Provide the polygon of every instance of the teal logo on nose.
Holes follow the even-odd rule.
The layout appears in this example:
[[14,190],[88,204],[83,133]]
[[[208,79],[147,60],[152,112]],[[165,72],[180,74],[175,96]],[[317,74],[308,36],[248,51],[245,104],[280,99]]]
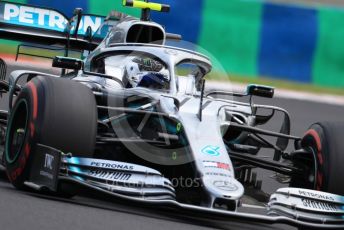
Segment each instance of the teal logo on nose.
[[208,145],[209,146],[204,147],[201,151],[202,151],[202,153],[212,156],[219,156],[220,154],[219,150],[220,148],[220,147]]

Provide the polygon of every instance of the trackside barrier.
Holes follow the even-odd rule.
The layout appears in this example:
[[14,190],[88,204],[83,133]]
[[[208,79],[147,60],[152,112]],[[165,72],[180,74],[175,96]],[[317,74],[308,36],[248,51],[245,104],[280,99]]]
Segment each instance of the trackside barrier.
[[[152,13],[152,18],[165,26],[168,32],[182,34],[184,39],[197,44],[211,53],[222,63],[228,73],[253,78],[258,78],[262,76],[278,79],[314,84],[319,86],[344,87],[344,10],[332,7],[319,6],[309,7],[297,5],[271,3],[267,1],[245,0],[216,1],[212,0],[162,0],[159,2],[171,5],[171,10],[169,14]],[[111,8],[136,16],[140,14],[138,10],[122,7],[122,1],[94,0],[55,1],[47,0],[23,0],[18,2],[54,8],[70,16],[74,8],[79,7],[83,8],[85,13],[90,13],[106,15]],[[9,52],[9,45],[0,45],[0,52]],[[26,12],[29,21],[31,12]]]

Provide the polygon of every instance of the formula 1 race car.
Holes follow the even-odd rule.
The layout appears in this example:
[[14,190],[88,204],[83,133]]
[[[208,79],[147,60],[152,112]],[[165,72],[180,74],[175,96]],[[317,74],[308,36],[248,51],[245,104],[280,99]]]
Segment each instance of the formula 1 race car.
[[[344,228],[344,180],[340,179],[344,169],[341,165],[344,161],[342,134],[344,129],[344,124],[322,122],[312,125],[303,137],[290,136],[290,119],[287,111],[278,107],[253,104],[252,97],[272,98],[275,90],[269,86],[249,85],[245,93],[214,91],[205,91],[205,78],[212,68],[209,58],[196,52],[166,45],[166,41],[171,39],[178,40],[181,36],[167,33],[162,26],[150,20],[150,10],[169,11],[169,6],[146,2],[126,0],[124,4],[142,9],[142,18],[138,19],[116,12],[111,12],[108,17],[82,14],[82,9],[76,9],[71,20],[54,10],[0,1],[0,37],[43,45],[61,47],[66,52],[64,57],[58,56],[53,59],[52,66],[63,69],[61,76],[25,70],[18,70],[11,73],[8,81],[0,80],[0,91],[9,95],[9,111],[0,111],[1,141],[4,151],[0,153],[4,168],[11,183],[18,189],[29,189],[55,196],[71,197],[83,190],[133,202],[171,208],[192,214],[226,220],[250,221],[268,224],[282,223],[302,228]],[[261,191],[262,181],[257,180],[256,167],[276,172],[276,179],[287,181],[288,187],[278,189],[274,194],[267,194]],[[282,114],[281,129],[279,133],[258,127],[268,123],[278,113]],[[89,52],[83,60],[69,57],[69,52],[73,49]],[[258,158],[258,152],[272,150],[271,159]],[[295,144],[293,150],[287,150],[290,140]],[[248,98],[250,102],[242,102],[233,98]],[[6,72],[2,63],[1,74]],[[18,84],[24,79],[26,84]]]

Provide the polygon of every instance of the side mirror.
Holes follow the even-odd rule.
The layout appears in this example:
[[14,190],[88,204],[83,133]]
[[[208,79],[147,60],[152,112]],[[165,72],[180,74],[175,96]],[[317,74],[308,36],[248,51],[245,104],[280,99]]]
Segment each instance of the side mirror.
[[248,85],[246,91],[247,95],[258,96],[260,97],[273,98],[274,94],[274,88],[269,86],[258,85],[254,85]]
[[83,61],[79,59],[67,57],[63,57],[57,56],[53,59],[52,66],[53,67],[54,67],[66,69],[77,70],[81,70],[83,67]]

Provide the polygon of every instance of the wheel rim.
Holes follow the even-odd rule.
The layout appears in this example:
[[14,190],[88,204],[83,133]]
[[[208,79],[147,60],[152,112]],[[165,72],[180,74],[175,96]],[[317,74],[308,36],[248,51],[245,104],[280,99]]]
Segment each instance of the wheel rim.
[[[299,157],[294,159],[294,165],[295,165],[303,170],[305,176],[294,178],[294,183],[296,182],[296,186],[308,189],[317,189],[318,177],[318,173],[319,169],[317,156],[318,152],[315,139],[313,135],[308,134],[303,137],[303,148],[307,153],[306,155],[302,155]],[[294,186],[295,188],[294,184],[291,186]]]
[[312,163],[313,163],[312,167],[310,171],[310,175],[308,175],[313,177],[313,181],[308,181],[311,183],[313,182],[313,187],[310,189],[317,189],[317,184],[318,178],[317,174],[318,170],[317,157],[316,158],[317,152],[314,148],[310,147],[308,148],[309,150],[312,154]]
[[21,99],[16,105],[12,113],[14,114],[10,119],[8,125],[9,129],[6,136],[5,154],[7,163],[12,164],[18,159],[19,155],[23,148],[27,133],[27,129],[29,116],[28,105],[25,99]]

